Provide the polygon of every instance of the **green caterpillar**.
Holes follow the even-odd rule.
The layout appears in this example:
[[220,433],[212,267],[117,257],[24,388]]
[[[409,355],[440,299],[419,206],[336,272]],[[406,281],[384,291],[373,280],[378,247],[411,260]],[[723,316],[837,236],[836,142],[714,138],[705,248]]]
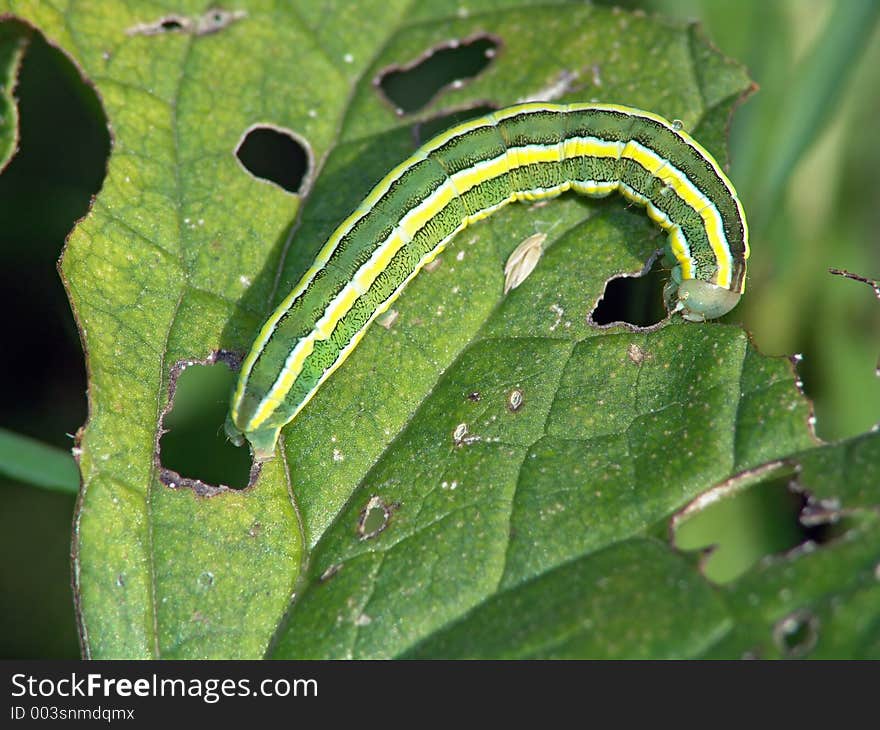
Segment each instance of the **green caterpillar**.
[[619,190],[626,198],[646,206],[648,215],[670,234],[667,249],[675,264],[663,294],[668,309],[693,322],[718,317],[733,309],[743,292],[749,248],[746,218],[733,186],[712,156],[676,124],[642,110],[617,105],[528,103],[513,106],[461,124],[433,138],[379,182],[353,214],[334,231],[307,272],[265,323],[243,365],[233,396],[225,431],[238,446],[246,436],[258,460],[273,456],[280,429],[298,414],[326,379],[345,361],[375,318],[387,309],[422,267],[436,257],[459,231],[513,201],[549,199],[569,190],[598,198]]

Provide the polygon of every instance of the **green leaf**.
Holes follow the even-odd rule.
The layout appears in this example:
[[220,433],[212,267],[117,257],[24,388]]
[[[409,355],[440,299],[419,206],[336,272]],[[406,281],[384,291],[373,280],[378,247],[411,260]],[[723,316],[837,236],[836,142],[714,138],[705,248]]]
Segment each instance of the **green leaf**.
[[720,592],[734,622],[732,631],[705,655],[712,657],[753,656],[764,658],[880,658],[880,537],[880,434],[872,433],[837,444],[818,448],[792,458],[789,463],[796,465],[796,485],[810,496],[806,518],[838,528],[826,544],[805,543],[796,550],[761,562],[751,571]]
[[497,594],[457,624],[439,632],[405,656],[409,658],[447,657],[452,658],[560,659],[589,657],[598,659],[633,658],[683,658],[698,655],[729,631],[731,621],[721,600],[684,559],[653,540],[631,539],[565,564],[517,588]]
[[791,458],[784,468],[795,468],[800,489],[809,490],[813,504],[832,510],[827,519],[835,521],[846,515],[847,529],[824,546],[807,543],[787,554],[763,561],[736,582],[722,588],[710,586],[688,561],[665,545],[642,539],[622,541],[603,550],[576,559],[506,592],[498,593],[452,625],[442,628],[403,656],[410,658],[575,658],[740,658],[874,658],[880,657],[880,619],[876,609],[880,595],[880,536],[877,507],[880,502],[880,436],[870,435],[838,445],[814,449]]
[[15,153],[18,145],[18,111],[14,93],[20,66],[28,40],[27,31],[19,24],[4,22],[0,18],[0,173],[5,168]]
[[[246,4],[220,22],[193,2],[176,6],[174,30],[142,5],[11,3],[11,7],[72,55],[99,92],[115,135],[104,188],[69,240],[62,268],[88,356],[90,418],[80,442],[83,491],[75,532],[75,576],[83,644],[91,657],[390,657],[455,648],[444,627],[524,607],[571,581],[541,633],[520,632],[521,644],[488,633],[477,638],[483,656],[541,654],[624,656],[700,655],[729,635],[735,623],[726,597],[706,583],[693,564],[651,535],[685,505],[731,476],[813,446],[807,406],[788,361],[759,356],[735,326],[669,324],[652,332],[590,326],[587,317],[611,275],[638,272],[663,239],[644,214],[616,200],[596,202],[567,197],[548,206],[515,206],[459,235],[438,268],[417,278],[399,301],[397,323],[374,329],[283,435],[281,451],[242,492],[169,479],[155,450],[179,369],[192,361],[213,361],[218,350],[246,351],[270,307],[304,271],[327,236],[383,174],[413,151],[419,122],[466,107],[553,95],[564,100],[600,99],[639,106],[683,121],[711,151],[725,158],[724,130],[731,108],[750,83],[742,68],[723,59],[694,29],[633,14],[573,4],[456,4]],[[483,33],[500,40],[501,53],[468,84],[446,88],[416,115],[398,118],[372,81],[389,68],[405,67],[433,47]],[[244,132],[258,122],[290,129],[320,165],[306,176],[306,200],[247,175],[233,153]],[[595,624],[629,602],[634,613],[680,604],[686,596],[706,609],[698,622],[667,616],[633,635],[615,618],[600,637],[579,621],[582,600]],[[522,286],[503,297],[503,264],[516,245],[537,231],[549,234],[542,263]],[[590,591],[608,573],[607,592]]]
[[[578,285],[592,286],[589,263],[579,264],[563,238],[548,254],[530,279],[510,296],[443,377],[405,429],[367,475],[344,510],[318,543],[276,651],[280,656],[393,657],[492,596],[590,554],[651,531],[653,526],[726,477],[813,444],[805,428],[809,409],[796,390],[788,363],[757,356],[739,329],[719,325],[669,326],[651,333],[599,332],[574,321],[560,333],[552,310],[541,305],[541,292],[551,292],[564,309],[577,297]],[[621,210],[589,220],[573,239],[605,242],[608,251],[624,224]],[[378,499],[391,509],[387,529],[366,541],[357,529],[364,509]],[[523,407],[511,414],[507,394],[516,387],[523,393]],[[564,579],[555,573],[537,592]],[[320,630],[334,616],[335,631]],[[468,437],[455,439],[465,423]],[[467,395],[479,391],[477,403]]]
[[52,490],[75,494],[79,488],[79,475],[74,460],[69,453],[7,430],[0,428],[0,472],[15,480]]

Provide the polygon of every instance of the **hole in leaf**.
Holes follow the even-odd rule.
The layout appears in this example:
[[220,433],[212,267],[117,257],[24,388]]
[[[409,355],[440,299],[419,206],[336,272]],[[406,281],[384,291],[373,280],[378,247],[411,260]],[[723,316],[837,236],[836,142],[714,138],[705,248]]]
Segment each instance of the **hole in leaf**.
[[161,466],[181,476],[179,483],[174,475],[163,474],[163,481],[171,487],[190,486],[203,494],[215,493],[218,489],[210,485],[223,485],[237,489],[247,487],[251,465],[248,449],[235,447],[226,437],[223,428],[228,408],[230,394],[235,383],[235,374],[224,364],[203,365],[197,364],[186,367],[179,372],[173,394],[173,408],[164,418],[163,427],[165,431],[160,442]]
[[774,641],[784,656],[791,658],[801,657],[810,652],[816,645],[819,633],[819,620],[816,616],[805,610],[798,610],[781,619],[774,627],[773,634]]
[[820,499],[813,497],[808,491],[801,491],[798,484],[790,485],[800,502],[799,521],[804,541],[819,545],[828,543],[840,537],[851,528],[851,521],[843,515],[839,501],[835,499]]
[[727,583],[739,577],[764,556],[788,551],[807,540],[799,520],[803,498],[790,490],[790,473],[776,479],[759,482],[730,497],[720,499],[681,521],[675,530],[674,541],[677,548],[688,551],[715,547],[702,565],[704,574],[715,583]]
[[198,16],[187,16],[172,14],[164,16],[156,21],[139,23],[127,29],[127,35],[134,36],[138,35],[151,36],[177,32],[190,33],[197,35],[206,35],[215,33],[246,17],[247,13],[242,10],[228,11],[218,8],[214,8]]
[[377,496],[372,496],[369,501],[360,514],[357,528],[360,539],[365,540],[372,539],[385,530],[392,514],[398,505],[396,504],[386,504],[382,498]]
[[138,23],[130,27],[126,30],[126,34],[130,36],[157,36],[167,33],[190,32],[193,27],[193,22],[190,18],[180,15],[171,14],[163,17],[155,21]]
[[386,517],[384,508],[380,506],[374,506],[365,513],[361,526],[361,531],[365,538],[376,534],[384,528]]
[[266,125],[257,125],[250,128],[244,135],[235,151],[236,156],[244,168],[255,177],[274,183],[288,192],[299,193],[311,167],[309,150],[292,132]]
[[415,146],[418,147],[436,135],[462,122],[482,116],[496,110],[496,106],[486,104],[455,111],[429,119],[415,125],[413,132],[414,136]]
[[590,315],[592,322],[597,325],[608,325],[614,323],[625,323],[640,327],[654,326],[668,316],[663,303],[663,288],[670,274],[662,266],[658,256],[647,273],[634,276],[619,276],[608,281],[602,297]]
[[821,499],[813,496],[799,481],[799,474],[791,464],[779,462],[768,464],[740,474],[702,494],[673,518],[674,545],[681,550],[709,550],[702,563],[702,569],[707,578],[717,583],[725,583],[736,579],[763,557],[785,553],[788,557],[815,550],[820,546],[841,538],[854,526],[837,499]]
[[462,41],[454,40],[435,47],[411,63],[401,66],[393,66],[380,73],[374,82],[376,86],[400,115],[416,112],[428,104],[439,92],[448,87],[460,88],[466,80],[473,78],[486,69],[495,56],[501,41],[488,35],[480,35]]

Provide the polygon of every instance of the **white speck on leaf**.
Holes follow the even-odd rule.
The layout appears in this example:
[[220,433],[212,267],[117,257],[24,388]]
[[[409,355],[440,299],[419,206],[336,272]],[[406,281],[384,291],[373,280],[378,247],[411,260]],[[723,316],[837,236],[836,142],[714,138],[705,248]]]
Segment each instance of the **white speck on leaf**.
[[554,302],[549,308],[556,316],[554,323],[549,327],[550,331],[555,331],[558,327],[562,321],[564,314],[564,309],[560,306]]

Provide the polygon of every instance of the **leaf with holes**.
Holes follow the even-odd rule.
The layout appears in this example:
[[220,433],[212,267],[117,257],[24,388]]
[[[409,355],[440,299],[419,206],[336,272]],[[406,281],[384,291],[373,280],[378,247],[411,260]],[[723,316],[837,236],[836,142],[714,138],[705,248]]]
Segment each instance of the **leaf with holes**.
[[[721,160],[730,109],[751,85],[743,70],[714,51],[696,29],[603,8],[512,1],[503,8],[392,2],[339,6],[330,25],[320,4],[296,3],[154,16],[137,5],[8,3],[72,56],[100,94],[115,135],[104,188],[67,243],[62,269],[88,356],[90,419],[77,445],[83,482],[75,536],[75,580],[84,650],[91,657],[384,657],[443,654],[536,655],[554,642],[566,655],[675,656],[707,654],[745,624],[728,598],[658,537],[672,516],[715,485],[815,445],[790,363],[758,355],[735,326],[670,324],[645,331],[591,326],[588,317],[610,276],[638,273],[663,241],[646,216],[616,200],[561,199],[545,206],[514,206],[461,234],[437,266],[423,273],[282,436],[280,456],[253,471],[248,488],[233,490],[200,473],[175,474],[162,434],[188,364],[227,362],[246,350],[270,308],[302,274],[328,235],[380,177],[449,120],[530,98],[617,101],[678,118]],[[253,162],[254,144],[274,130],[299,148],[302,178],[273,185],[248,174],[271,174]],[[526,280],[504,296],[504,266],[512,251],[533,234],[546,234],[541,262]],[[462,639],[496,613],[540,621],[543,634],[484,632]],[[402,76],[428,69],[440,76],[411,83],[424,92],[410,107],[394,101]],[[433,55],[480,52],[449,79]],[[628,606],[630,618],[663,611],[639,636],[615,612]],[[699,621],[668,613],[687,598]]]
[[812,449],[762,471],[765,478],[775,470],[796,473],[795,485],[810,495],[802,519],[834,524],[844,521],[822,547],[808,541],[792,552],[763,561],[733,583],[714,588],[695,571],[690,561],[659,541],[640,537],[619,541],[493,596],[451,625],[443,628],[406,653],[406,658],[568,658],[588,656],[596,658],[801,658],[880,658],[880,622],[876,608],[880,602],[880,536],[877,508],[880,498],[880,436],[873,434],[840,444]]

